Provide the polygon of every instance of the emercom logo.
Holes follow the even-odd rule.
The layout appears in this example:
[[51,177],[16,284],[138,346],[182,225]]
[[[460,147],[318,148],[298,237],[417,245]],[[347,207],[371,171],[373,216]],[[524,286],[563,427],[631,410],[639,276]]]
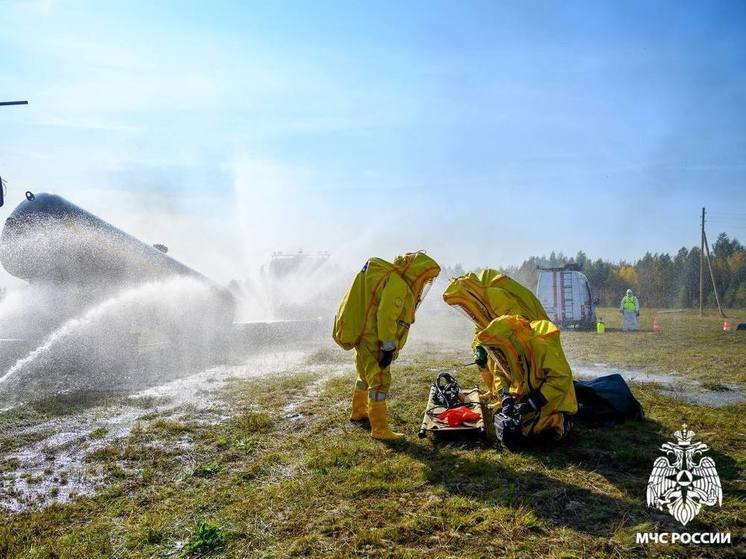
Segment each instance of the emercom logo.
[[636,544],[667,544],[671,543],[690,544],[731,544],[731,533],[691,533],[663,532],[661,533],[636,533]]
[[[722,486],[712,458],[704,455],[710,448],[702,442],[693,442],[694,432],[688,430],[687,425],[682,425],[682,429],[674,434],[677,442],[666,442],[660,448],[665,454],[656,459],[647,486],[647,505],[669,513],[685,527],[701,510],[702,506],[722,505]],[[731,544],[731,533],[664,533],[636,533],[636,544],[656,543],[661,544],[675,543],[686,544]]]
[[666,442],[660,448],[666,454],[656,459],[647,485],[647,504],[662,511],[666,510],[684,526],[700,512],[702,506],[722,505],[722,486],[712,458],[702,456],[710,448],[702,442],[692,442],[695,433],[687,429],[688,425],[684,424],[681,431],[674,432],[678,443]]

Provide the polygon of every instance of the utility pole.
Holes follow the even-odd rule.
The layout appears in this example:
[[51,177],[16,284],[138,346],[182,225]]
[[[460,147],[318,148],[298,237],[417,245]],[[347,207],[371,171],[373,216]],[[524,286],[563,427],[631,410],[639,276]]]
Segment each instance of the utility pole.
[[703,299],[704,285],[703,281],[704,267],[704,247],[705,231],[704,227],[705,223],[705,209],[703,206],[701,217],[701,236],[700,263],[699,286],[699,297],[700,317],[704,316],[703,315]]
[[701,217],[701,239],[700,262],[700,315],[702,318],[704,304],[703,300],[704,294],[704,261],[706,257],[710,277],[719,313],[721,317],[726,318],[725,312],[723,312],[716,285],[714,273],[711,262],[710,249],[705,230],[705,209],[703,206]]
[[708,267],[715,297],[719,313],[721,318],[728,318],[723,311],[722,308],[718,293],[712,266],[711,261],[710,250],[708,240],[705,232],[703,239],[706,251],[706,255]]

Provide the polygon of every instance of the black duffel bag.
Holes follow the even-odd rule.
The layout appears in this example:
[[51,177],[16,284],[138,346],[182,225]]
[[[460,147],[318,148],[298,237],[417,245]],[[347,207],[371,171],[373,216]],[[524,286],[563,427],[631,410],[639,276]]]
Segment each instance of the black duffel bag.
[[612,374],[586,381],[575,380],[574,384],[578,405],[578,412],[576,417],[581,420],[598,423],[613,424],[631,420],[643,419],[644,415],[642,407],[633,395],[623,377],[619,374]]

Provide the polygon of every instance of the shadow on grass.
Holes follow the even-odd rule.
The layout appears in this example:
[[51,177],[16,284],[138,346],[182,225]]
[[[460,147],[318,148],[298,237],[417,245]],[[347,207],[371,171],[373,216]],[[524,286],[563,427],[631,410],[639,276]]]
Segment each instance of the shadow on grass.
[[[487,504],[515,508],[521,506],[528,508],[539,518],[554,526],[563,526],[598,537],[610,537],[621,524],[632,526],[653,520],[676,529],[674,521],[667,515],[647,507],[645,501],[646,487],[654,459],[660,455],[661,444],[674,438],[657,421],[645,420],[626,423],[612,428],[595,428],[581,425],[565,440],[558,443],[539,442],[524,449],[517,455],[506,454],[497,460],[489,452],[471,452],[490,445],[488,441],[474,441],[457,444],[419,444],[407,442],[392,444],[392,449],[405,453],[425,465],[429,483],[441,486],[445,491]],[[732,458],[710,450],[724,481],[738,479],[740,470]],[[599,475],[616,489],[613,496],[594,486],[594,481]],[[500,454],[508,451],[495,449]]]

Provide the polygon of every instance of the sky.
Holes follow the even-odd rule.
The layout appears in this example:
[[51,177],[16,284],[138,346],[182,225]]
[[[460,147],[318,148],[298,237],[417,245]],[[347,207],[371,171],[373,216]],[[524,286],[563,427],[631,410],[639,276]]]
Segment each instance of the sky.
[[266,262],[273,251],[328,251],[341,261],[361,262],[373,255],[389,258],[405,250],[425,250],[443,264],[462,263],[466,268],[518,264],[527,256],[583,250],[592,258],[633,260],[648,252],[669,252],[697,244],[700,207],[712,212],[710,237],[724,230],[746,241],[746,2],[503,2],[327,2],[148,2],[0,1],[0,100],[29,99],[29,106],[0,107],[0,175],[8,182],[8,199],[0,214],[3,220],[28,190],[57,193],[146,241],[165,243],[173,256],[224,282]]

